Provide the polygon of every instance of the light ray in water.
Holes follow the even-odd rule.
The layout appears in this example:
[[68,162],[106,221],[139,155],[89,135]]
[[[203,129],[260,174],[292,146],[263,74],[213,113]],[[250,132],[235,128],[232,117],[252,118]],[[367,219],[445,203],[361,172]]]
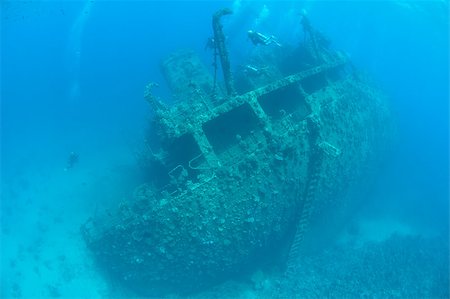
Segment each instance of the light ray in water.
[[69,104],[73,105],[77,103],[79,99],[80,95],[80,85],[79,81],[80,67],[82,48],[82,43],[83,33],[85,29],[87,21],[91,14],[93,6],[96,1],[87,1],[80,12],[72,26],[71,30],[71,34],[69,35],[68,48],[67,52],[68,54],[68,65],[70,76],[70,85],[68,97]]

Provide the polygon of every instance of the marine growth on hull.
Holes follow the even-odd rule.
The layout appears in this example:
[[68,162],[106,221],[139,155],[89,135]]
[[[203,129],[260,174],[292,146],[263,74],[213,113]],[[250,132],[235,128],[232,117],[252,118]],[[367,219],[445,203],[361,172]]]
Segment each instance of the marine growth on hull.
[[[228,52],[221,22],[232,11],[222,10],[213,15],[213,37],[209,42],[215,63],[212,71],[201,62],[194,52],[182,51],[174,53],[162,62],[163,73],[177,101],[169,105],[153,95],[154,83],[148,84],[145,96],[155,111],[152,121],[152,141],[141,154],[140,161],[148,174],[148,182],[136,187],[134,195],[120,205],[114,213],[92,218],[82,227],[84,237],[97,263],[109,275],[141,296],[159,296],[170,293],[187,294],[198,292],[234,277],[247,274],[259,267],[277,267],[287,276],[296,265],[306,236],[319,219],[327,219],[331,225],[346,215],[350,188],[360,183],[360,178],[372,169],[388,139],[389,114],[384,96],[358,73],[344,54],[331,48],[328,39],[313,28],[305,17],[298,24],[304,28],[305,38],[294,46],[280,44],[275,38],[262,35],[254,37],[256,46],[245,64],[233,72],[229,66],[234,54]],[[223,81],[218,78],[222,72]]]

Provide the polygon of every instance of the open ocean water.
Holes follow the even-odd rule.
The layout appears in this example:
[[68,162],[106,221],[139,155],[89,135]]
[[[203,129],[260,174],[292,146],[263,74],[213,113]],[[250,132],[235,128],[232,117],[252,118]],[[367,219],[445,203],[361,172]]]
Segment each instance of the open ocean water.
[[238,69],[254,47],[246,33],[250,29],[276,36],[281,44],[294,46],[303,41],[301,16],[306,15],[314,27],[328,37],[332,47],[347,53],[355,67],[365,72],[388,97],[394,126],[388,152],[374,174],[376,180],[366,190],[344,225],[327,240],[314,243],[299,262],[295,277],[280,276],[276,260],[271,267],[255,268],[188,295],[175,292],[166,297],[218,298],[449,298],[449,6],[448,1],[189,1],[6,1],[1,1],[1,86],[1,194],[1,260],[0,298],[113,298],[136,297],[142,295],[104,272],[87,247],[80,231],[82,224],[105,207],[117,206],[133,194],[133,190],[148,179],[135,155],[143,145],[152,111],[143,97],[146,83],[159,82],[156,94],[170,103],[171,95],[160,71],[160,61],[178,49],[193,49],[212,73],[212,52],[204,47],[207,39],[212,36],[211,16],[221,8],[230,8],[234,13],[222,19],[232,70]]

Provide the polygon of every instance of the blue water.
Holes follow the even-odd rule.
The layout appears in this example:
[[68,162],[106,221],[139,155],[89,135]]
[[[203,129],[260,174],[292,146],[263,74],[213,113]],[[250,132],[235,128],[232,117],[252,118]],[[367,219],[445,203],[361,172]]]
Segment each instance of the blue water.
[[[347,53],[357,67],[365,71],[389,97],[397,132],[391,151],[380,169],[376,186],[368,190],[357,219],[367,240],[382,242],[395,235],[424,237],[424,242],[411,242],[420,247],[429,238],[440,238],[436,264],[448,265],[445,249],[449,244],[449,32],[448,1],[266,1],[1,1],[1,297],[41,298],[46,297],[121,297],[120,288],[106,279],[90,259],[79,233],[79,227],[97,208],[115,204],[131,193],[144,177],[137,165],[135,151],[142,143],[151,111],[143,96],[145,85],[151,81],[161,83],[156,95],[169,100],[170,94],[161,74],[159,62],[171,52],[181,48],[194,49],[207,66],[212,62],[211,52],[204,49],[206,39],[212,35],[211,15],[220,8],[230,7],[235,13],[223,21],[233,67],[237,67],[253,47],[246,35],[248,28],[274,34],[284,43],[296,44],[302,31],[299,23],[299,13],[304,10],[315,27],[328,36],[334,47]],[[67,159],[73,150],[80,158],[73,168],[67,169]],[[448,271],[441,284],[437,287],[448,291]],[[244,290],[239,296],[251,298],[251,291]],[[424,273],[434,276],[433,268],[427,267]],[[421,264],[410,268],[421,273]],[[411,252],[428,252],[418,247]]]

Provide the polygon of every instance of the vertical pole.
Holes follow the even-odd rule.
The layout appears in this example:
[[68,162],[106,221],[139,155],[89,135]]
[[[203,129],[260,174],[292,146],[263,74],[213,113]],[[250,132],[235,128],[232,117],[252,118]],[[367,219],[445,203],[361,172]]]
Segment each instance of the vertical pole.
[[215,47],[218,51],[220,58],[223,73],[227,94],[232,96],[236,94],[233,83],[233,79],[232,74],[230,68],[230,64],[227,50],[225,44],[225,38],[220,21],[221,17],[225,15],[232,14],[232,11],[228,9],[222,9],[217,12],[213,15],[212,26],[213,24],[214,38],[214,43]]

